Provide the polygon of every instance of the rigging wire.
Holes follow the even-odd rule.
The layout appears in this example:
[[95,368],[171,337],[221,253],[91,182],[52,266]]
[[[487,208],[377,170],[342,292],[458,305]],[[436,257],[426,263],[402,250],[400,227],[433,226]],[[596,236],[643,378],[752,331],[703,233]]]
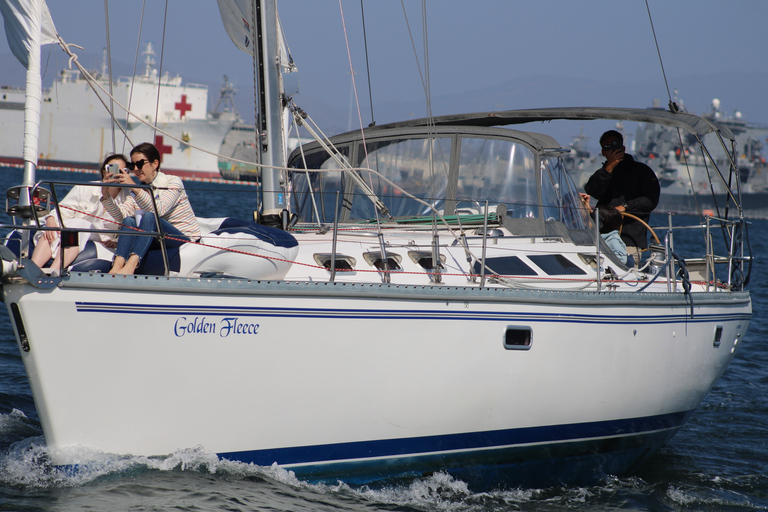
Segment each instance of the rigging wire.
[[[679,108],[676,102],[672,98],[668,82],[666,75],[658,41],[655,30],[648,0],[645,0],[646,9],[648,14],[649,20],[662,74],[669,100],[668,105],[669,111],[673,113],[679,112]],[[681,129],[677,128],[676,130],[681,153],[688,176],[688,180],[692,190],[694,187],[690,168],[685,153],[685,146],[682,139]],[[695,193],[693,195],[697,214],[702,221],[703,213]],[[713,199],[717,209],[717,203],[716,198],[713,193]]]
[[668,96],[669,102],[669,107],[670,111],[675,112],[679,111],[677,104],[673,102],[670,91],[665,71],[655,30],[649,5],[648,0],[645,0],[645,3],[648,14],[654,40],[661,68],[662,73],[666,88]]
[[433,126],[432,120],[431,91],[431,78],[429,60],[428,28],[427,19],[427,13],[426,0],[422,0],[422,32],[423,46],[424,62],[425,84],[425,96],[427,115],[430,121],[429,125]]
[[[344,35],[349,65],[356,108],[358,116],[358,120],[361,131],[363,130],[363,125],[357,88],[354,69],[352,62],[351,52],[345,18],[342,4],[342,0],[339,0],[339,6],[343,31]],[[365,148],[365,143],[364,132],[363,135],[363,147]]]
[[[159,107],[161,92],[162,77],[164,56],[165,41],[168,17],[168,0],[166,0],[163,21],[163,25],[160,55],[160,63],[158,73],[158,85],[156,106],[154,124],[156,126],[158,121],[159,113]],[[153,144],[156,137],[156,129],[153,133]]]
[[[143,32],[143,24],[146,5],[146,0],[143,0],[139,23],[139,27],[136,46],[131,84],[127,105],[126,118],[126,127],[128,126],[130,118],[130,112],[137,68],[142,34]],[[127,141],[133,146],[133,142],[128,139],[127,133],[126,133],[121,151],[124,155]]]
[[107,45],[107,60],[110,96],[110,114],[111,120],[112,152],[116,152],[116,138],[114,116],[114,101],[112,100],[113,92],[113,80],[111,49],[110,28],[109,17],[108,0],[104,0],[105,18],[106,41]]
[[407,13],[404,4],[403,0],[401,0],[401,5],[408,34],[410,39],[419,76],[421,80],[425,95],[429,96],[427,86],[424,79],[424,73],[422,72],[421,65],[416,48],[414,40]]
[[[743,212],[739,201],[737,201],[731,188],[731,181],[735,173],[737,176],[736,182],[737,188],[737,193],[741,199],[740,184],[735,159],[735,152],[733,158],[729,155],[728,149],[724,148],[729,156],[730,167],[729,178],[727,182],[720,171],[715,164],[715,169],[719,175],[725,186],[727,194],[725,208],[725,218],[727,221],[730,203],[731,199],[739,212],[739,217],[743,220]],[[669,110],[674,113],[679,111],[678,105],[672,101],[668,83],[650,10],[648,0],[645,0],[647,10],[663,76],[669,99]],[[679,127],[677,130],[682,154],[688,174],[699,217],[701,219],[703,214],[698,202],[691,178],[690,171],[687,160],[684,153],[685,149]],[[710,188],[712,197],[718,216],[720,215],[717,197],[711,183],[711,176],[707,165],[707,176],[710,182]],[[714,160],[709,153],[702,140],[697,136],[701,151],[706,154],[714,164]],[[720,133],[716,130],[717,137],[724,146]],[[749,273],[751,273],[751,263],[750,265],[747,281],[749,281]],[[747,231],[747,225],[743,224],[745,232]],[[743,283],[740,288],[742,288],[747,283]],[[725,234],[726,242],[729,237]],[[704,161],[706,165],[706,157]]]
[[365,54],[365,58],[367,74],[369,97],[369,101],[371,113],[371,122],[368,126],[373,126],[376,124],[374,114],[372,94],[372,85],[370,71],[370,65],[367,41],[366,25],[363,4],[363,0],[360,0],[360,4],[361,12],[363,36]]
[[[365,135],[365,131],[363,125],[359,99],[352,60],[348,34],[342,2],[342,0],[339,0],[339,8],[349,64],[356,109],[358,116],[358,121],[361,132],[362,146],[364,154],[364,162],[368,163],[368,150]],[[382,236],[379,211],[388,216],[388,209],[379,201],[382,207],[374,208],[375,215],[380,237]],[[375,196],[372,176],[369,172],[368,177],[370,185],[371,195]],[[382,243],[382,255],[385,251]],[[365,191],[365,188],[360,188]]]

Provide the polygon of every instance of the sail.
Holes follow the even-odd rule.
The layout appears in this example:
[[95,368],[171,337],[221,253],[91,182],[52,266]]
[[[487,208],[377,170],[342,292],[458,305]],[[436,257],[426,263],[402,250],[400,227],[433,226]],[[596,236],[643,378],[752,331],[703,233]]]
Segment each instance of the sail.
[[56,32],[48,7],[44,0],[0,0],[0,11],[3,17],[7,40],[14,56],[27,68],[29,67],[29,54],[33,44],[35,20],[41,20],[42,24],[41,38],[39,44],[49,44],[57,41]]
[[[42,99],[41,60],[40,45],[52,43],[57,41],[56,31],[45,0],[0,0],[0,10],[3,16],[8,41],[12,51],[27,70],[26,74],[23,158],[24,162],[23,187],[29,189],[34,183],[38,157],[40,116]],[[19,194],[19,206],[30,207],[30,198],[24,194]],[[22,252],[26,253],[28,238],[25,234],[24,238]]]
[[[254,55],[254,33],[258,31],[258,27],[253,27],[255,20],[253,13],[253,0],[217,0],[223,24],[228,35],[235,45],[241,50],[250,55]],[[286,44],[283,37],[278,37],[278,44],[279,58],[283,74],[295,72],[295,67],[288,54]],[[293,84],[288,88],[290,96],[293,88],[298,89],[298,84]]]
[[254,53],[254,43],[253,45],[254,32],[253,4],[251,0],[218,0],[218,4],[223,24],[227,33],[235,45],[241,50],[252,56]]

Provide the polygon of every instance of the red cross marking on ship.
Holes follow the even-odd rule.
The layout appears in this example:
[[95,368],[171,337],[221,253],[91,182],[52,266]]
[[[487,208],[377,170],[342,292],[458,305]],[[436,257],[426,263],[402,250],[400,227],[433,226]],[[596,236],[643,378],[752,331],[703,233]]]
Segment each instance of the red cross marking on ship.
[[164,145],[164,137],[161,135],[156,135],[154,139],[154,144],[160,154],[162,161],[162,156],[166,154],[172,154],[173,148],[171,145]]
[[192,110],[192,105],[187,102],[187,95],[182,95],[180,102],[175,102],[175,109],[180,110],[180,118],[184,117],[185,113]]

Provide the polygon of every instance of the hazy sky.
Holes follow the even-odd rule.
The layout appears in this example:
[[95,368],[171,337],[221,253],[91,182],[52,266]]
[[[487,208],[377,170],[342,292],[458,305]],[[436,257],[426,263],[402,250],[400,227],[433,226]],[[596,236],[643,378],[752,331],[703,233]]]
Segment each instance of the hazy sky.
[[[432,99],[443,98],[436,113],[548,106],[605,105],[648,107],[654,97],[668,100],[644,0],[546,0],[528,1],[498,0],[426,0],[426,23],[420,1],[363,1],[376,122],[380,124],[403,116],[424,117],[426,110],[420,70],[428,70]],[[719,97],[727,112],[739,107],[750,120],[768,122],[765,79],[768,75],[768,0],[648,0],[670,88],[678,87],[689,109],[702,114],[711,98]],[[360,0],[280,0],[278,5],[291,53],[300,70],[301,93],[296,103],[311,105],[325,116],[349,119],[351,81],[341,13],[343,8],[365,126],[371,119],[361,24]],[[238,88],[239,109],[252,94],[252,71],[249,57],[236,49],[225,34],[215,0],[146,0],[141,42],[152,41],[159,54],[165,30],[163,69],[182,75],[187,82],[211,83],[213,105],[222,76],[226,73]],[[81,61],[89,68],[98,68],[106,39],[104,0],[49,0],[49,7],[59,32],[67,42],[83,46]],[[133,66],[143,3],[138,0],[113,0],[108,3],[113,62]],[[67,63],[62,52],[53,46],[55,52],[44,51],[45,85]],[[7,65],[0,67],[0,85],[17,85],[23,70],[16,60],[2,59]],[[2,26],[0,54],[11,55]],[[428,54],[424,50],[424,29],[428,34]],[[528,89],[518,89],[516,85],[528,82]],[[575,103],[569,93],[579,91]],[[358,125],[356,111],[352,127]]]

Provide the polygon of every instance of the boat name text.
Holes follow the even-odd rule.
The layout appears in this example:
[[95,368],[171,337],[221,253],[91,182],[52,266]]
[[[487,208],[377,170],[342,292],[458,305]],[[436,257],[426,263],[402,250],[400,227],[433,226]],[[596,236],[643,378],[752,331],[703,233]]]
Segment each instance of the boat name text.
[[182,337],[188,334],[218,334],[219,337],[227,337],[231,335],[254,335],[258,334],[259,324],[244,322],[239,317],[225,317],[217,321],[209,320],[205,317],[195,317],[193,320],[186,317],[180,317],[175,321],[174,334],[178,337]]

